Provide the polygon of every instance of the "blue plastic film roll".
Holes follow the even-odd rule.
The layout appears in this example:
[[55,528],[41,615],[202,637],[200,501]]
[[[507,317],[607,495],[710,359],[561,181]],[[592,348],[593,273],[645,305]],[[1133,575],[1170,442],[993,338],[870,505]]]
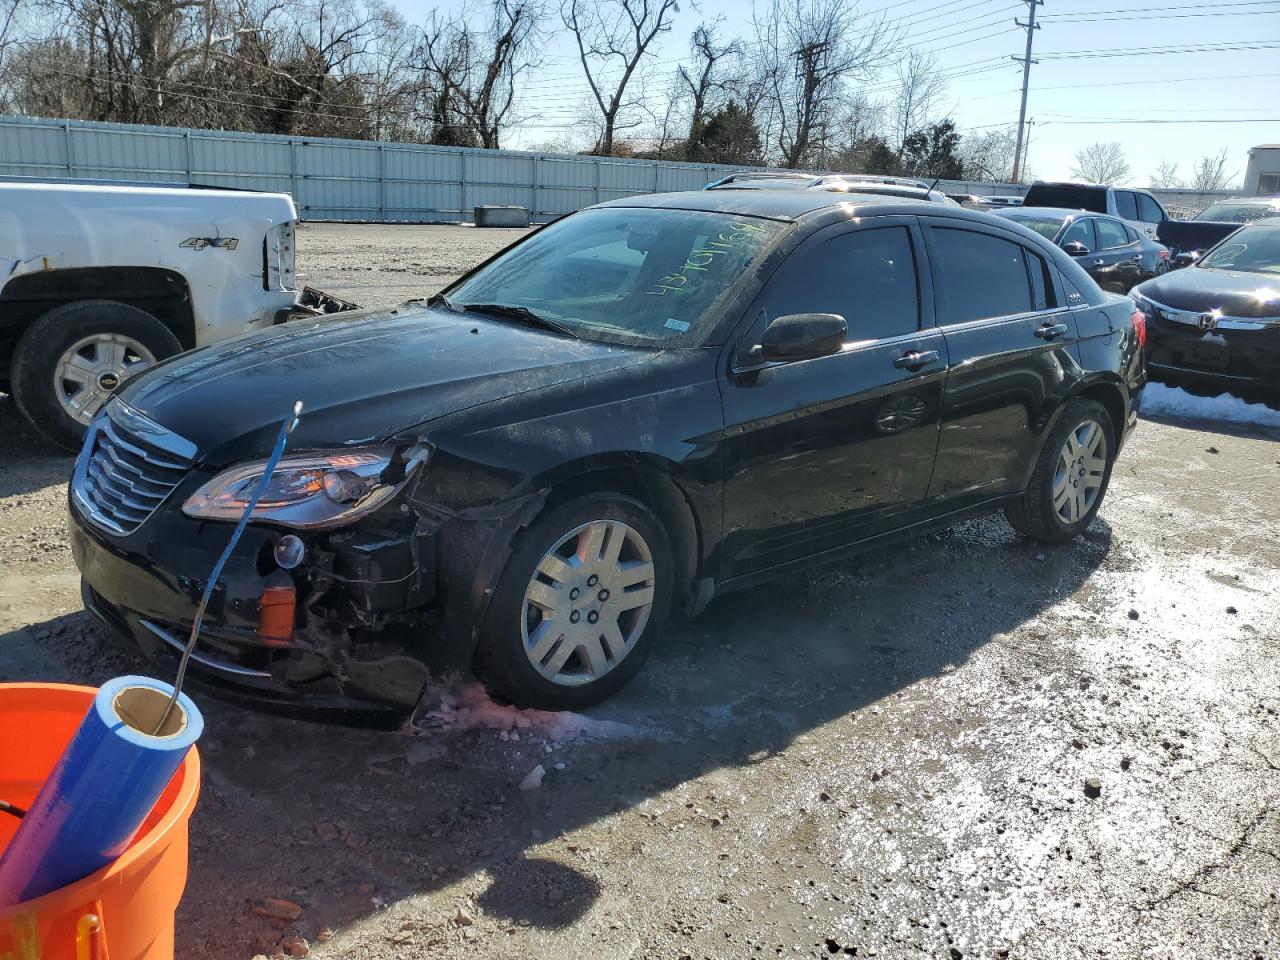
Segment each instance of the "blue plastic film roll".
[[203,718],[192,700],[181,694],[157,736],[151,736],[174,689],[167,683],[137,675],[111,680],[100,688],[87,714],[0,858],[0,908],[30,900],[82,879],[121,856],[203,730]]

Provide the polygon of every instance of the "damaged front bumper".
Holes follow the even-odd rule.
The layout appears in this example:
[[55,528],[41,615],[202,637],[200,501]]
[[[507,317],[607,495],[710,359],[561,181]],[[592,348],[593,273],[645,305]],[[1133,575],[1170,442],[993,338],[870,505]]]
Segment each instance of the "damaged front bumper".
[[[192,682],[235,700],[314,719],[388,727],[402,724],[416,705],[428,681],[427,655],[437,641],[436,535],[418,533],[420,525],[408,517],[400,527],[382,522],[304,537],[307,549],[304,562],[291,571],[274,563],[274,546],[286,532],[253,526],[246,529],[212,595],[188,674]],[[175,510],[159,510],[135,533],[119,538],[99,530],[83,516],[71,500],[71,545],[81,575],[85,608],[118,635],[131,641],[161,672],[172,673],[188,640],[195,611],[210,572],[229,535],[229,525],[191,520]],[[263,597],[268,591],[292,597],[292,633],[264,628]]]

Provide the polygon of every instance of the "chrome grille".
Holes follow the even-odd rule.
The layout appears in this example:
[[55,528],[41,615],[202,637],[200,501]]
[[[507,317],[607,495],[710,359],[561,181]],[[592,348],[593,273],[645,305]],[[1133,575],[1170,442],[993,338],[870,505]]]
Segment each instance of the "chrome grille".
[[78,462],[72,484],[73,496],[88,518],[99,526],[118,534],[129,534],[147,519],[189,472],[196,451],[194,445],[161,427],[114,398],[91,426]]

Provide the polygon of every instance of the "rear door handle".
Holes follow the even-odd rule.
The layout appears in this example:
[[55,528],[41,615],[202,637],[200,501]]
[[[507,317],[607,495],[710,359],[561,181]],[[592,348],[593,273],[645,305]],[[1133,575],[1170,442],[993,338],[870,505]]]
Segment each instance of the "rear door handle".
[[1131,257],[1132,262],[1141,262],[1142,258],[1142,254],[1136,254]]
[[909,351],[900,356],[893,361],[894,366],[898,368],[915,369],[939,361],[939,353],[935,349],[926,351]]
[[1034,331],[1036,336],[1045,340],[1053,340],[1068,333],[1068,325],[1059,323],[1061,324],[1045,324],[1039,327]]
[[1104,265],[1104,261],[1101,257],[1093,261],[1093,266],[1100,266]]

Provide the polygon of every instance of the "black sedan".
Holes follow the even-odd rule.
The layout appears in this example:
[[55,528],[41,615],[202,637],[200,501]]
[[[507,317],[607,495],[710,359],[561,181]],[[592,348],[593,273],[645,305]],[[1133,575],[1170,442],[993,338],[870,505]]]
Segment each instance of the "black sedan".
[[1169,263],[1169,250],[1121,220],[1111,216],[1066,209],[1025,207],[998,210],[996,214],[1014,221],[1046,237],[1074,257],[1104,290],[1125,293],[1137,284],[1165,272]]
[[[627,198],[584,210],[529,235],[427,301],[292,323],[173,358],[128,381],[91,426],[70,487],[73,548],[88,609],[166,668],[186,638],[212,566],[246,508],[252,520],[213,591],[190,675],[232,696],[327,717],[399,724],[425,689],[427,654],[474,667],[497,694],[521,704],[551,708],[588,706],[617,690],[638,670],[670,613],[695,614],[715,595],[981,513],[1002,509],[1017,530],[1040,541],[1068,542],[1096,516],[1143,386],[1140,319],[1129,299],[1103,293],[1070,257],[1035,233],[986,214],[921,202],[816,191],[710,191]],[[296,399],[305,405],[288,453],[266,482],[264,462]]]
[[1242,228],[1208,251],[1196,264],[1148,282],[1132,291],[1132,298],[1146,316],[1149,335],[1146,358],[1153,377],[1169,382],[1228,390],[1246,398],[1280,400],[1280,220],[1263,220]]

